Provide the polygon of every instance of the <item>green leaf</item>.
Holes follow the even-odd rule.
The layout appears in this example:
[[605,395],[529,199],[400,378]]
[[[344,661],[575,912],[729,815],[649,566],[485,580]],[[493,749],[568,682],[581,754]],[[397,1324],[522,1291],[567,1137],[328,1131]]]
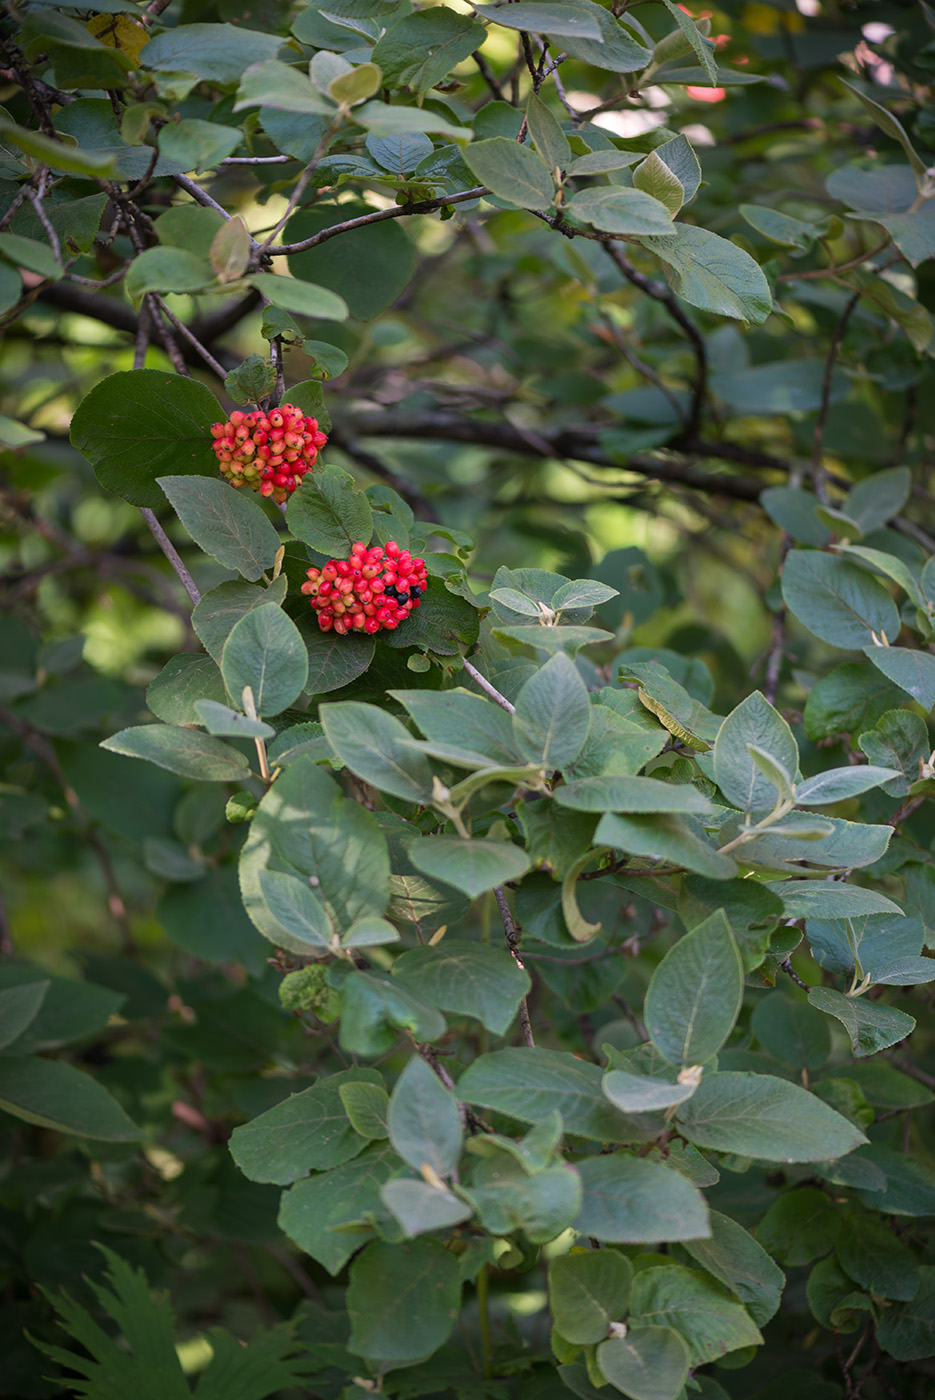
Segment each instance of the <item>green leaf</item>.
[[568,212],[574,217],[603,231],[631,235],[652,235],[658,238],[675,238],[679,229],[672,222],[672,214],[668,204],[656,197],[646,188],[629,188],[618,186],[596,186],[576,193],[568,203]]
[[448,936],[438,946],[409,949],[393,962],[392,974],[409,991],[423,996],[446,1011],[474,1017],[496,1034],[505,1035],[513,1021],[521,1000],[531,990],[529,976],[506,951]]
[[914,1030],[916,1022],[912,1016],[879,1002],[869,1003],[862,998],[848,997],[830,987],[812,987],[808,994],[810,1005],[834,1017],[843,1024],[850,1038],[853,1051],[856,1057],[860,1058],[890,1047],[902,1040]]
[[540,763],[547,768],[560,769],[573,761],[585,743],[590,721],[591,707],[587,690],[574,664],[564,652],[557,652],[541,669],[524,684],[517,697],[513,722],[515,742],[523,756],[530,762]]
[[56,173],[61,173],[103,178],[117,174],[114,156],[110,151],[99,151],[81,148],[14,124],[4,114],[0,119],[0,138],[44,164],[48,164]]
[[935,1349],[935,1267],[924,1265],[918,1268],[918,1285],[911,1301],[882,1311],[876,1334],[881,1349],[900,1363],[929,1358]]
[[161,897],[156,910],[157,920],[171,942],[190,956],[217,965],[241,964],[253,977],[262,975],[268,949],[243,910],[235,867],[225,865],[215,869],[202,870],[202,877],[195,883],[173,886]]
[[766,319],[773,307],[767,280],[756,262],[738,246],[704,228],[685,224],[673,225],[674,237],[642,237],[639,242],[667,264],[667,277],[675,293],[694,306],[712,313],[729,316],[757,325]]
[[121,1009],[125,1000],[124,995],[85,981],[44,976],[37,967],[8,962],[4,966],[0,981],[6,990],[22,991],[27,997],[36,995],[30,990],[41,982],[45,988],[45,994],[33,1019],[27,1027],[21,1028],[15,1039],[8,1043],[11,1054],[24,1055],[39,1050],[55,1050],[66,1044],[86,1039],[103,1029],[113,1015]]
[[446,1026],[444,1018],[436,1008],[425,1004],[406,991],[385,979],[356,971],[345,978],[341,986],[341,1014],[340,1043],[343,1049],[353,1054],[372,1056],[384,1055],[393,1047],[401,1030],[421,1041],[435,1041],[445,1034]]
[[542,98],[534,92],[528,99],[526,111],[526,119],[530,135],[538,153],[550,171],[564,170],[571,160],[571,151],[567,138],[558,121]]
[[744,1308],[728,1297],[719,1285],[703,1274],[677,1265],[668,1264],[639,1271],[634,1278],[630,1311],[632,1324],[670,1327],[680,1333],[688,1348],[692,1367],[720,1359],[725,1353],[761,1343],[762,1337]]
[[647,66],[652,58],[651,51],[634,38],[630,30],[620,23],[613,14],[599,6],[589,5],[586,10],[598,26],[600,39],[587,38],[581,33],[562,35],[559,48],[573,58],[590,65],[607,71],[625,73],[635,72]]
[[758,1243],[770,1254],[791,1266],[805,1265],[828,1253],[838,1240],[843,1222],[841,1214],[829,1196],[815,1186],[798,1188],[780,1195],[762,1218],[757,1228]]
[[577,1172],[565,1162],[554,1163],[530,1176],[528,1167],[515,1153],[503,1149],[488,1141],[481,1140],[474,1148],[483,1159],[474,1167],[470,1187],[462,1187],[461,1192],[473,1205],[482,1227],[492,1234],[507,1235],[521,1229],[531,1244],[549,1243],[569,1227],[577,1215],[581,1204],[581,1185]]
[[847,513],[857,522],[862,533],[866,534],[885,525],[905,507],[912,486],[911,471],[906,467],[898,467],[877,472],[861,481],[849,492],[845,502]]
[[844,883],[809,880],[788,880],[768,882],[768,886],[782,899],[787,914],[791,917],[815,917],[829,919],[857,917],[869,914],[902,914],[900,907],[888,898],[873,890]]
[[557,3],[553,0],[517,0],[508,9],[487,7],[482,11],[485,19],[512,29],[564,37],[577,38],[599,44],[601,39],[601,30],[594,14],[595,7],[574,0],[570,3]]
[[240,752],[222,741],[182,726],[155,724],[124,729],[102,743],[101,747],[115,753],[146,760],[162,768],[185,777],[214,782],[242,782],[250,773],[249,764]]
[[[247,107],[260,106],[273,112],[287,112],[313,116],[335,116],[335,107],[313,87],[306,74],[271,57],[251,64],[237,75],[240,82],[233,111],[237,112]],[[312,150],[305,158],[309,160],[320,138],[316,136]],[[275,130],[268,132],[273,140],[277,139]],[[264,118],[264,129],[268,128]]]
[[0,1059],[0,1109],[23,1121],[63,1133],[112,1142],[136,1141],[143,1135],[118,1103],[100,1083],[63,1061],[42,1059],[34,1056],[2,1055]]
[[935,657],[925,652],[903,647],[881,646],[864,646],[864,654],[879,671],[929,712],[935,704]]
[[809,550],[793,550],[786,557],[782,575],[783,598],[790,610],[810,632],[832,645],[847,649],[856,649],[874,644],[871,632],[890,641],[895,640],[900,624],[896,607],[883,585],[862,570],[835,555]]
[[485,892],[508,881],[520,879],[531,867],[532,861],[525,851],[510,842],[474,838],[467,840],[460,837],[430,836],[415,839],[409,846],[409,855],[412,862],[423,873],[453,886],[473,899]]
[[620,680],[637,679],[640,687],[638,694],[640,703],[648,710],[674,735],[695,751],[705,751],[715,739],[722,722],[720,717],[714,715],[669,674],[665,667],[654,661],[650,662],[622,660],[620,666]]
[[478,180],[500,198],[517,207],[534,209],[547,208],[551,205],[555,192],[554,183],[549,169],[539,155],[530,147],[504,137],[497,136],[486,140],[475,141],[465,150],[464,159]]
[[860,794],[900,776],[900,770],[875,766],[871,764],[828,770],[804,781],[797,786],[795,792],[796,805],[813,806],[828,805]]
[[[768,207],[755,204],[740,204],[738,211],[747,223],[759,233],[771,241],[806,252],[810,250],[819,234],[817,226]],[[770,488],[770,490],[788,490],[797,488]]]
[[773,1076],[731,1071],[705,1074],[693,1098],[676,1111],[680,1132],[696,1146],[769,1161],[790,1162],[826,1161],[845,1155],[867,1139],[856,1127],[807,1091]]
[[352,1263],[346,1301],[352,1329],[347,1349],[386,1370],[432,1354],[450,1336],[460,1305],[461,1282],[457,1259],[438,1241],[421,1239],[395,1246],[375,1241]]
[[225,390],[234,401],[241,404],[258,403],[272,393],[275,385],[276,374],[269,360],[259,354],[252,354],[226,376],[224,382]]
[[[238,128],[193,118],[184,118],[178,122],[169,124],[160,131],[160,153],[168,160],[179,164],[186,170],[193,170],[200,173],[216,166],[236,149],[243,139],[243,132]],[[236,219],[232,219],[224,226],[236,225]],[[220,280],[234,280],[234,278],[223,278]]]
[[763,1049],[781,1063],[813,1076],[826,1063],[831,1050],[831,1042],[826,1021],[804,1003],[792,1000],[778,990],[758,1001],[751,1017],[751,1030]]
[[553,1259],[548,1268],[549,1303],[555,1327],[567,1341],[583,1345],[598,1342],[607,1336],[609,1324],[626,1315],[633,1270],[629,1260],[617,1251],[601,1249],[586,1251],[579,1250]]
[[925,1163],[882,1145],[872,1144],[859,1152],[859,1160],[870,1163],[884,1174],[885,1190],[860,1189],[859,1196],[865,1205],[880,1213],[915,1217],[931,1215],[935,1209],[935,1172]]
[[601,818],[595,833],[595,844],[607,846],[633,856],[639,856],[684,867],[712,879],[732,879],[737,873],[736,864],[731,858],[716,851],[705,838],[701,827],[688,818],[675,815],[631,816],[608,813]]
[[313,619],[299,618],[299,629],[307,650],[309,667],[307,689],[310,695],[322,695],[345,686],[367,671],[373,659],[375,645],[373,637],[349,633],[343,637],[333,632],[322,633]]
[[215,282],[215,273],[209,261],[185,249],[176,247],[154,247],[145,250],[136,257],[129,267],[125,281],[126,292],[136,307],[147,292],[198,292]]
[[34,1020],[50,987],[49,979],[0,989],[0,1050],[4,1050],[19,1038]]
[[831,535],[829,529],[817,518],[816,509],[821,503],[812,493],[797,487],[771,487],[760,493],[760,502],[769,517],[798,543],[810,545],[820,548],[829,542]]
[[724,721],[720,728],[714,747],[714,778],[727,800],[742,811],[750,813],[772,809],[778,800],[777,787],[759,768],[748,748],[752,744],[770,757],[794,780],[798,767],[798,747],[789,725],[757,690],[745,699]]
[[322,898],[307,882],[285,873],[261,869],[258,877],[264,900],[271,915],[293,938],[293,947],[307,945],[309,950],[316,947],[329,948],[334,932]]
[[90,462],[102,486],[136,505],[159,509],[165,498],[155,479],[167,472],[190,476],[217,477],[217,460],[212,449],[211,425],[224,415],[213,395],[195,379],[146,369],[114,373],[97,384],[78,405],[71,423],[71,444]]
[[919,1270],[913,1254],[896,1236],[886,1223],[871,1216],[855,1213],[848,1218],[847,1227],[842,1231],[836,1250],[838,1261],[847,1274],[864,1289],[880,1297],[908,1301],[915,1297],[919,1284]]
[[624,1070],[615,1069],[604,1075],[603,1090],[610,1101],[624,1113],[656,1112],[683,1102],[693,1094],[698,1083],[692,1078],[684,1083],[673,1083],[665,1079],[632,1074]]
[[630,1329],[625,1337],[615,1337],[602,1341],[597,1350],[596,1359],[601,1372],[614,1387],[632,1400],[676,1400],[683,1390],[689,1367],[689,1351],[680,1334],[669,1327],[638,1326]]
[[209,733],[218,737],[261,738],[269,738],[274,736],[275,730],[260,720],[254,720],[222,703],[209,699],[195,701],[195,708],[201,723]]
[[673,219],[685,202],[685,191],[679,178],[663,159],[657,151],[652,151],[640,165],[634,169],[633,176],[634,187],[647,193],[663,205]]
[[816,1265],[811,1272],[807,1286],[807,1298],[812,1314],[821,1325],[836,1332],[843,1333],[856,1331],[863,1321],[861,1314],[872,1311],[872,1302],[868,1295],[860,1293],[840,1267],[836,1259],[832,1257]]
[[[196,633],[215,662],[219,665],[223,650],[223,646],[235,623],[251,609],[273,601],[281,601],[285,594],[285,577],[280,575],[281,580],[276,580],[268,590],[239,581],[224,582],[203,595],[192,616],[192,622]],[[198,722],[193,718],[189,722]]]
[[416,93],[424,93],[442,81],[456,65],[468,58],[484,41],[487,31],[476,20],[443,7],[407,14],[384,32],[373,49],[373,62],[381,67],[386,87],[407,88]]
[[343,106],[352,107],[370,97],[380,90],[383,76],[379,67],[375,63],[367,62],[353,67],[350,72],[338,76],[328,83],[327,91],[330,98]]
[[260,506],[222,480],[183,476],[162,476],[157,481],[195,543],[225,567],[237,571],[250,581],[256,581],[273,564],[280,546],[280,537]]
[[46,279],[56,280],[62,276],[63,269],[48,244],[34,239],[11,233],[1,233],[0,238],[0,254],[14,264],[33,272]]
[[275,604],[268,604],[251,610],[236,623],[224,644],[221,666],[224,681],[232,700],[239,703],[247,686],[251,688],[257,713],[264,716],[278,714],[294,702],[304,689],[308,675],[308,657],[301,635],[292,620]]
[[710,1215],[711,1237],[705,1240],[685,1242],[684,1249],[695,1261],[739,1297],[758,1326],[763,1326],[778,1312],[786,1277],[761,1244],[739,1224],[728,1216],[713,1210]]
[[456,1099],[421,1058],[416,1054],[408,1061],[393,1090],[389,1103],[388,1128],[390,1142],[400,1157],[419,1173],[426,1164],[440,1177],[449,1175],[457,1164],[461,1151],[463,1130]]
[[321,705],[319,713],[328,741],[341,762],[357,776],[381,790],[403,799],[425,805],[432,799],[432,773],[426,758],[410,744],[409,735],[399,720],[375,706],[358,702],[343,702]]
[[836,548],[842,555],[867,568],[869,573],[889,578],[897,583],[919,607],[925,607],[917,569],[913,569],[903,559],[883,551],[857,545],[837,544]]
[[292,313],[332,321],[343,321],[350,315],[348,306],[342,297],[327,287],[274,273],[253,273],[248,280],[253,287],[272,304]]
[[414,1238],[421,1234],[447,1229],[470,1218],[473,1213],[473,1207],[448,1190],[421,1180],[397,1178],[387,1182],[381,1189],[380,1195],[384,1204],[398,1220],[408,1238]]
[[[759,414],[781,416],[789,414],[818,411],[824,399],[824,364],[821,360],[805,358],[792,361],[782,361],[717,372],[712,377],[712,389],[737,413],[747,415]],[[832,376],[828,402],[835,404],[847,395],[850,387],[848,377],[836,369]],[[798,488],[772,488],[778,492],[796,492],[792,500],[799,501],[811,494]],[[822,537],[812,541],[820,545],[826,542],[829,533],[822,529]],[[820,504],[813,498],[816,508]]]
[[669,951],[654,971],[646,996],[644,1016],[649,1035],[656,1048],[671,1063],[689,1066],[703,1063],[715,1055],[729,1036],[738,1015],[743,995],[743,967],[737,947],[723,911],[719,910],[682,938]]
[[[262,870],[271,869],[317,881],[313,886],[325,903],[334,932],[343,933],[360,919],[383,916],[389,894],[389,861],[385,839],[374,816],[360,804],[345,798],[333,778],[308,755],[292,761],[264,796],[254,816],[240,860],[240,879],[244,905],[253,924],[275,945],[290,948],[288,932],[271,916],[258,879]],[[308,945],[299,941],[292,950],[307,956]]]
[[601,1089],[602,1072],[598,1066],[582,1061],[568,1053],[536,1049],[506,1049],[482,1056],[473,1062],[458,1083],[459,1096],[465,1101],[500,1111],[522,1122],[537,1123],[555,1109],[560,1113],[567,1131],[576,1135],[610,1142],[627,1140],[630,1130],[629,1125],[609,1104]]
[[311,1171],[325,1171],[355,1158],[367,1145],[367,1140],[355,1131],[348,1120],[340,1094],[340,1086],[355,1083],[381,1085],[382,1079],[376,1070],[363,1068],[348,1070],[320,1079],[311,1087],[289,1097],[250,1122],[235,1129],[230,1139],[230,1151],[239,1168],[251,1181],[288,1185]]
[[373,528],[371,506],[365,494],[357,489],[350,474],[335,466],[330,466],[317,473],[291,496],[286,515],[288,527],[296,537],[315,550],[340,558],[346,558],[354,542],[369,543]]
[[[329,1171],[298,1181],[283,1193],[278,1222],[283,1231],[307,1254],[317,1261],[333,1276],[341,1272],[348,1260],[373,1233],[371,1220],[381,1213],[380,1187],[402,1166],[389,1142],[367,1146],[359,1155]],[[356,1080],[346,1080],[345,1087]]]
[[485,757],[491,765],[509,766],[516,764],[521,756],[514,742],[512,722],[509,715],[497,705],[464,689],[442,690],[393,690],[388,693],[405,707],[415,722],[430,741],[473,751]]
[[470,129],[457,125],[449,119],[432,110],[413,107],[391,106],[380,101],[369,101],[354,111],[354,122],[378,137],[386,137],[417,132],[428,133],[437,133],[453,140],[466,140],[470,138]]
[[186,23],[165,31],[151,39],[146,46],[142,61],[146,68],[174,73],[191,73],[200,78],[223,84],[237,84],[248,65],[274,58],[282,42],[280,35],[247,29],[239,25],[207,23]]
[[842,664],[819,680],[810,693],[804,711],[805,729],[810,739],[819,740],[842,732],[859,734],[873,726],[883,713],[902,702],[900,691],[865,662]]
[[842,78],[838,79],[860,102],[878,127],[902,146],[921,191],[927,178],[927,164],[916,151],[900,122],[885,108],[862,92],[856,87]]
[[660,1163],[619,1152],[587,1158],[579,1163],[584,1195],[581,1211],[574,1223],[579,1234],[614,1243],[649,1243],[703,1238],[710,1233],[707,1205],[699,1190],[679,1172]]
[[665,6],[676,21],[681,32],[701,64],[712,86],[716,85],[718,81],[717,65],[715,61],[713,43],[702,34],[693,20],[672,0],[663,0]]
[[355,1080],[343,1083],[339,1088],[340,1097],[349,1121],[356,1132],[365,1138],[383,1140],[388,1138],[387,1117],[389,1098],[384,1088],[378,1084]]

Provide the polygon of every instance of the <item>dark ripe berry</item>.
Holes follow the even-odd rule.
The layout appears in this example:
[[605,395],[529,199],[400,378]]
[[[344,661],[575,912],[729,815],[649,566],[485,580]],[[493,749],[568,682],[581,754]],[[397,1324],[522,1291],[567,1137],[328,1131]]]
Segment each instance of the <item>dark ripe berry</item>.
[[212,425],[211,433],[222,476],[234,487],[248,487],[281,504],[296,489],[305,474],[311,470],[328,437],[319,429],[317,420],[304,415],[301,410],[288,403],[268,413],[234,411],[227,422]]
[[368,549],[360,542],[354,542],[347,560],[330,560],[323,568],[311,567],[307,570],[308,581],[300,588],[317,614],[320,630],[340,633],[359,632],[371,635],[383,630],[394,631],[409,615],[413,607],[419,607],[427,585],[427,572],[422,558],[413,559],[392,540],[385,547],[375,546]]

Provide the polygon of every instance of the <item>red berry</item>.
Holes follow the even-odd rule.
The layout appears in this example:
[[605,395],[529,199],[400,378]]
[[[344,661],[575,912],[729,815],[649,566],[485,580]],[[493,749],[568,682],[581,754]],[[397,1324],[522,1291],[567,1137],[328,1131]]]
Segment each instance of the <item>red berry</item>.
[[372,635],[382,630],[394,631],[419,606],[427,584],[427,572],[423,558],[414,559],[394,541],[388,541],[386,547],[376,546],[368,548],[359,541],[353,543],[347,560],[331,559],[321,570],[313,566],[307,570],[308,583],[302,585],[301,592],[307,596],[323,631],[333,630],[342,635],[352,631]]
[[[314,418],[307,417],[292,405],[284,404],[269,413],[233,411],[226,423],[213,424],[210,429],[222,476],[235,486],[246,485],[281,504],[297,487],[316,462],[319,450],[328,441]],[[265,464],[261,474],[244,470],[245,465],[255,460]]]

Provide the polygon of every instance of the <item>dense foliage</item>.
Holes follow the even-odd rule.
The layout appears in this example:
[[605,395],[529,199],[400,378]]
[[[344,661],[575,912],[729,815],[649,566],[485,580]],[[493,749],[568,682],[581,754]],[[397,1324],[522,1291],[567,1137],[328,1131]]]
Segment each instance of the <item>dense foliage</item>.
[[935,312],[935,13],[927,4],[789,0],[698,7],[659,2],[305,0],[15,0],[0,17],[0,316],[4,325],[1,507],[0,788],[5,898],[0,907],[0,1394],[20,1400],[75,1394],[98,1400],[442,1398],[489,1400],[928,1397],[935,1377],[935,1017],[935,753],[935,523],[931,512]]

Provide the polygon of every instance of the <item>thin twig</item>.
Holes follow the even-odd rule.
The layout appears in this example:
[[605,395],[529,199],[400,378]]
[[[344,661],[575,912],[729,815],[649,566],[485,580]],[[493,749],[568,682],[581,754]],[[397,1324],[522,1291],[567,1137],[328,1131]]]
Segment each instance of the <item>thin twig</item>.
[[281,245],[271,250],[277,255],[290,255],[316,247],[332,238],[360,227],[385,220],[432,212],[444,207],[479,198],[491,192],[484,185],[465,191],[428,200],[414,202],[379,210],[333,225],[306,239],[293,244]]
[[141,513],[160,547],[183,585],[193,605],[197,606],[201,599],[200,592],[174,546],[151,509],[142,506]]
[[205,191],[187,176],[181,174],[177,174],[172,176],[175,183],[193,198],[204,206],[212,209],[221,214],[227,222],[233,215],[216,201]]
[[464,668],[480,688],[503,709],[511,714],[515,713],[515,706],[498,691],[467,658],[463,658],[462,663]]
[[823,465],[823,443],[830,406],[834,372],[838,352],[850,319],[863,293],[858,289],[848,300],[834,330],[827,355],[823,379],[820,407],[814,433],[811,467],[813,492],[823,504],[828,504],[827,480]]
[[278,155],[263,157],[227,157],[219,163],[219,167],[230,166],[249,166],[279,164],[292,162],[297,158],[286,155]]
[[[511,955],[518,968],[525,969],[519,951],[519,931],[509,907],[503,887],[499,885],[494,887],[494,893],[503,924],[507,945]],[[520,1001],[519,1012],[520,1026],[525,1043],[530,1049],[535,1046],[526,997]]]
[[48,239],[56,262],[62,264],[62,252],[59,238],[43,206],[43,196],[49,172],[48,167],[44,165],[40,178],[40,186],[38,190],[27,185],[27,196]]
[[162,313],[179,332],[193,347],[208,366],[223,382],[226,376],[226,371],[195,335],[169,308],[161,296],[153,293],[153,299]]
[[625,278],[633,285],[664,306],[670,316],[684,332],[690,343],[696,362],[696,372],[693,386],[691,407],[685,429],[686,438],[693,441],[698,433],[707,387],[707,357],[704,339],[698,327],[685,312],[669,288],[637,271],[619,248],[612,243],[606,242],[602,244],[605,252]]
[[860,266],[876,256],[887,248],[891,241],[891,236],[887,235],[885,239],[872,249],[842,264],[821,269],[814,269],[801,272],[791,272],[777,275],[776,282],[785,282],[818,279],[828,277],[832,277]]

